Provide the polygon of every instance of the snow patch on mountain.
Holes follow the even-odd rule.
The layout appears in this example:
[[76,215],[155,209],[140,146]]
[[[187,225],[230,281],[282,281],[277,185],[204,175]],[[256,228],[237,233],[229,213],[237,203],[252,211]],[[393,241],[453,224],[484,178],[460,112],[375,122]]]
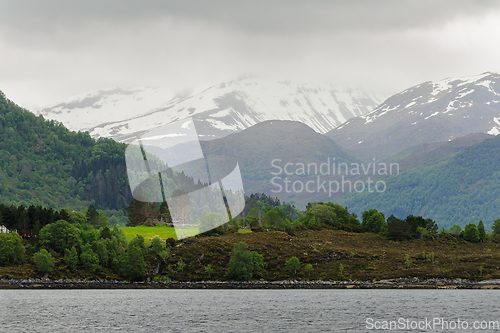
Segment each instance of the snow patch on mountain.
[[490,72],[474,76],[458,78],[449,78],[438,81],[428,81],[405,90],[390,97],[379,106],[371,112],[351,120],[331,131],[328,135],[347,150],[361,158],[368,159],[375,157],[379,158],[388,156],[416,144],[444,141],[474,133],[486,133],[492,135],[500,135],[500,106],[499,102],[500,82],[500,74]]
[[215,85],[188,96],[177,96],[160,88],[139,88],[128,90],[119,88],[89,93],[79,97],[74,97],[45,108],[39,111],[44,117],[60,121],[73,130],[89,131],[93,137],[110,137],[123,142],[130,142],[145,132],[181,119],[191,117],[197,121],[197,130],[200,136],[207,138],[216,138],[240,131],[263,121],[275,119],[299,121],[304,123],[320,133],[325,133],[335,128],[351,118],[363,115],[374,109],[384,100],[383,96],[367,93],[361,89],[341,88],[335,86],[272,80],[252,77],[241,78]]
[[118,88],[114,88],[106,89],[85,93],[64,99],[35,112],[35,114],[43,116],[48,119],[53,119],[61,122],[71,130],[77,131],[80,130],[85,131],[104,123],[108,123],[126,119],[131,115],[139,116],[162,103],[175,97],[175,95],[168,89],[161,87],[137,87],[128,89]]
[[[415,109],[422,109],[422,105],[429,104],[420,114],[424,119],[428,119],[441,113],[445,114],[460,108],[467,108],[472,107],[475,103],[480,101],[483,94],[484,89],[497,96],[494,86],[496,77],[500,77],[498,74],[488,72],[480,75],[458,78],[450,78],[438,81],[430,81],[410,88],[400,93],[393,96],[371,112],[361,117],[365,124],[373,122],[377,119],[393,112],[401,113],[404,109],[409,115],[416,114]],[[441,106],[442,102],[449,98],[453,95],[453,99],[447,101],[444,107]],[[491,100],[483,103],[489,105],[497,101]],[[396,100],[405,100],[396,105],[392,102]],[[415,96],[411,95],[418,94]]]

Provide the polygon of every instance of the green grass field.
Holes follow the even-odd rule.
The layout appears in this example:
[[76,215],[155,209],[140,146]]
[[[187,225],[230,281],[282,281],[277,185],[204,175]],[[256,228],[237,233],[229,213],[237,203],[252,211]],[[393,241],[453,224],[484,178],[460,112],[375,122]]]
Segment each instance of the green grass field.
[[[156,226],[152,227],[146,226],[137,226],[135,227],[126,227],[122,228],[124,231],[128,241],[137,234],[142,235],[145,239],[146,243],[149,247],[150,240],[153,236],[157,235],[164,240],[168,238],[172,238],[177,239],[175,228],[171,227],[163,226]],[[187,236],[195,236],[198,232],[198,227],[190,227],[187,232]],[[251,233],[251,230],[243,229],[239,229],[238,232],[243,233]]]
[[[142,235],[146,241],[146,245],[150,245],[150,240],[153,236],[157,235],[164,240],[168,238],[172,238],[177,239],[176,231],[174,227],[162,226],[156,226],[152,227],[146,226],[138,226],[134,227],[126,227],[122,228],[124,231],[128,242],[133,237],[138,234]],[[198,232],[198,227],[190,227],[187,231],[187,236],[195,236]]]

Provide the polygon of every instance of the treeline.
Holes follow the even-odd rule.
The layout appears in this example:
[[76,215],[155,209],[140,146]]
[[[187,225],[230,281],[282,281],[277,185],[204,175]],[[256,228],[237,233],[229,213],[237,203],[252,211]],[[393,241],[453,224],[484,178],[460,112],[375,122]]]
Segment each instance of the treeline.
[[277,198],[273,198],[264,194],[256,194],[246,197],[247,204],[243,213],[223,227],[218,228],[219,233],[241,228],[251,229],[255,231],[276,230],[290,231],[308,229],[317,230],[324,229],[341,230],[360,233],[365,232],[378,233],[390,240],[400,240],[425,239],[429,240],[452,237],[471,242],[480,242],[485,241],[489,238],[496,242],[500,242],[500,219],[494,220],[491,233],[486,231],[483,221],[479,221],[477,225],[469,222],[463,229],[458,225],[454,225],[449,229],[443,228],[439,230],[439,226],[434,220],[420,216],[409,215],[404,219],[400,219],[392,215],[386,219],[384,214],[376,209],[370,209],[363,212],[360,220],[357,215],[339,204],[330,202],[325,203],[319,202],[308,204],[305,212],[297,210],[293,205],[282,203]]
[[497,136],[470,147],[451,157],[434,164],[425,165],[408,170],[400,175],[386,179],[387,189],[384,193],[358,193],[347,196],[342,202],[355,212],[361,212],[373,206],[389,215],[405,216],[422,212],[427,216],[439,222],[440,226],[448,229],[455,225],[464,226],[471,221],[483,220],[486,226],[491,228],[491,222],[497,219],[500,208],[500,202],[496,199],[500,194],[500,166],[498,162],[500,158],[500,137]]
[[43,207],[39,205],[32,205],[28,207],[21,205],[18,206],[14,205],[7,206],[0,203],[0,226],[3,226],[9,230],[16,230],[22,235],[28,237],[37,237],[41,228],[49,224],[59,220],[65,220],[74,223],[82,223],[86,220],[95,227],[101,227],[111,225],[124,225],[124,219],[126,219],[122,212],[114,210],[101,211],[96,209],[92,204],[87,208],[80,211],[75,211],[65,208],[60,210],[56,210],[51,207]]
[[158,237],[151,239],[151,248],[147,249],[144,237],[138,234],[128,241],[123,230],[116,227],[110,229],[101,215],[95,210],[89,209],[86,216],[79,212],[71,212],[65,209],[59,212],[48,209],[43,212],[51,219],[60,218],[56,221],[48,223],[41,227],[36,237],[31,237],[29,241],[23,241],[20,235],[16,232],[0,233],[0,265],[18,264],[26,260],[33,261],[39,274],[49,274],[57,264],[59,271],[63,270],[70,271],[70,275],[85,275],[89,274],[120,277],[132,281],[145,279],[147,273],[145,259],[148,253],[157,257],[158,261],[167,259],[171,247],[176,243],[172,238],[163,243]]
[[[169,259],[173,247],[181,244],[172,239],[163,240],[156,236],[151,239],[148,247],[143,236],[137,235],[128,241],[123,229],[108,227],[107,219],[102,212],[91,206],[82,213],[65,209],[57,211],[49,207],[33,206],[29,208],[0,205],[0,225],[23,232],[23,228],[34,227],[32,237],[25,241],[17,232],[0,233],[0,265],[14,265],[28,261],[34,263],[39,274],[51,273],[56,266],[58,274],[76,277],[83,276],[123,278],[132,281],[144,280],[148,276],[178,276],[187,264],[176,258]],[[248,197],[249,207],[248,214],[234,219],[222,226],[211,230],[196,237],[202,237],[236,232],[240,228],[250,229],[255,232],[264,232],[268,230],[281,230],[293,236],[304,230],[341,230],[358,233],[377,233],[388,239],[400,241],[418,239],[431,241],[455,239],[473,242],[491,241],[500,242],[500,219],[495,221],[492,235],[486,232],[482,220],[477,224],[469,223],[463,229],[455,224],[450,230],[440,229],[433,220],[411,215],[402,220],[392,216],[386,219],[384,214],[375,209],[364,211],[360,219],[340,204],[319,202],[308,204],[305,212],[295,211],[295,207],[283,204],[277,199],[261,194]],[[227,270],[227,279],[245,280],[263,276],[266,265],[262,255],[255,251],[249,251],[246,244],[235,244]],[[301,262],[297,257],[292,256],[284,262],[290,273],[295,274]],[[166,207],[144,204],[156,214],[156,218],[168,217]],[[203,268],[208,278],[214,272],[210,262]],[[313,270],[311,264],[304,267],[304,273],[310,274]],[[220,256],[227,252],[216,247]],[[202,219],[211,220],[212,216],[205,214]],[[287,207],[292,209],[288,215],[284,213]],[[292,220],[293,214],[300,214],[298,218]],[[343,265],[338,268],[342,276]],[[171,267],[173,261],[176,268]]]
[[[242,228],[255,230],[266,229],[289,230],[293,228],[298,229],[317,229],[325,228],[359,233],[364,232],[379,233],[391,240],[432,239],[439,235],[443,237],[451,236],[473,242],[483,241],[488,236],[485,230],[483,221],[479,221],[477,226],[473,223],[467,224],[464,229],[456,225],[448,229],[442,228],[438,231],[438,225],[434,220],[420,216],[409,215],[404,219],[400,219],[392,215],[386,219],[384,214],[376,209],[370,209],[363,212],[360,220],[357,215],[339,204],[330,202],[325,203],[319,202],[308,204],[304,213],[288,203],[282,203],[279,199],[263,194],[256,193],[245,197],[245,209],[240,215],[214,231],[209,231],[210,234],[221,233]],[[166,224],[171,226],[171,217],[166,203],[161,204],[140,202],[134,199],[127,208],[128,216],[128,226]],[[210,226],[210,223],[205,221],[209,218],[218,220],[222,218],[221,214],[201,212],[200,224],[203,230],[210,230],[211,227],[203,227],[204,222]],[[500,233],[500,219],[494,222],[492,236]],[[218,218],[211,215],[219,215]]]

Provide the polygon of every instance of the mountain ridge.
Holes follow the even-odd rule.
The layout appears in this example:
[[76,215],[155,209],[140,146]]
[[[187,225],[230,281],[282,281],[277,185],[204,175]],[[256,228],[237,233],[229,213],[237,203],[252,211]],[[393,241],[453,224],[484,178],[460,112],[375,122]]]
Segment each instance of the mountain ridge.
[[[119,89],[104,91],[102,96],[95,92],[74,98],[68,98],[65,102],[46,107],[35,112],[51,119],[71,124],[70,129],[88,131],[94,137],[107,137],[124,142],[130,142],[150,130],[184,118],[192,117],[199,123],[198,134],[205,139],[221,137],[239,131],[266,120],[290,120],[301,121],[320,133],[324,133],[352,118],[369,112],[381,102],[383,98],[366,92],[361,89],[340,88],[329,85],[319,85],[241,76],[240,78],[211,86],[195,94],[176,96],[165,90],[159,89],[152,100],[157,101],[162,91],[168,97],[153,107],[149,108],[138,105],[139,110],[132,112],[134,100],[141,96],[147,101],[147,92],[143,87],[130,90]],[[127,112],[120,114],[119,107],[111,107],[111,103],[116,100],[118,104],[130,103],[126,107]],[[91,105],[83,103],[81,108],[77,107],[86,97],[90,103],[94,97],[95,103]],[[91,117],[91,120],[77,121],[77,117]],[[103,103],[111,110],[108,117]],[[99,114],[98,121],[94,116]],[[154,102],[142,103],[150,105]],[[70,122],[69,117],[74,117]]]
[[461,78],[451,78],[438,81],[428,81],[412,87],[392,96],[370,113],[349,120],[326,134],[349,152],[365,160],[387,157],[417,144],[446,141],[473,133],[484,133],[496,135],[500,130],[500,74],[488,72],[480,75]]

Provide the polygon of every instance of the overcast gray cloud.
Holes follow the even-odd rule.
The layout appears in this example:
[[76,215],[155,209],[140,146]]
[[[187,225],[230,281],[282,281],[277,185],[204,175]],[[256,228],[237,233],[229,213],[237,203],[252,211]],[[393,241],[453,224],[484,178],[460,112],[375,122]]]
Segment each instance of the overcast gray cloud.
[[486,71],[500,71],[498,60],[500,56],[500,3],[496,1],[239,1],[232,0],[176,1],[31,1],[0,1],[0,87],[11,99],[26,107],[35,108],[73,94],[113,86],[164,85],[176,90],[207,85],[242,74],[265,75],[284,78],[362,86],[387,93],[395,93],[421,81],[476,74]]

